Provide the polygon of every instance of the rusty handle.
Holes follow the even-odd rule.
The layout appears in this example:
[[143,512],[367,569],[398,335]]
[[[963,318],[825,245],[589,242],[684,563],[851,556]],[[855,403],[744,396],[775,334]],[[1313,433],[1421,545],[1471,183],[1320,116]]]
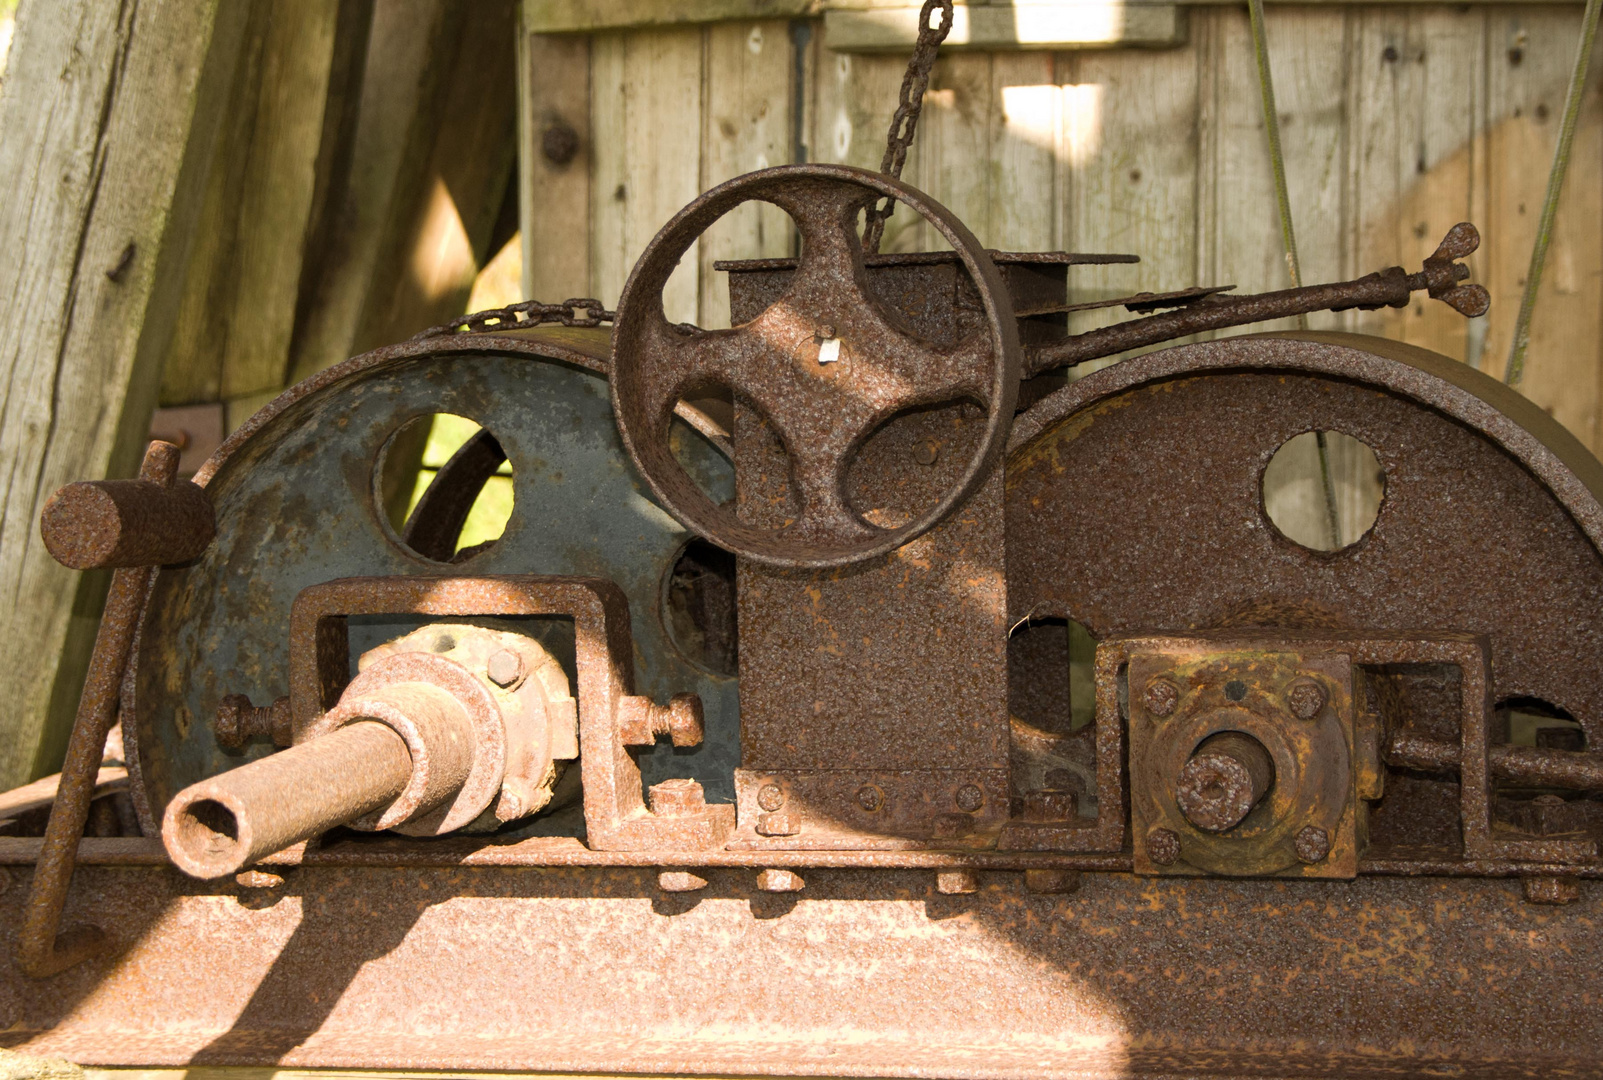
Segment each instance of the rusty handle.
[[[19,965],[30,978],[45,978],[73,966],[111,944],[99,927],[79,924],[58,935],[63,906],[75,865],[78,844],[83,834],[108,732],[115,722],[120,690],[144,598],[154,571],[152,567],[120,568],[113,575],[63,765],[60,782],[47,825],[24,914],[19,943]],[[161,490],[175,482],[179,457],[178,447],[160,441],[149,444],[137,482]]]
[[76,482],[59,489],[49,498],[41,515],[40,531],[47,550],[61,564],[79,570],[179,564],[199,556],[215,536],[215,515],[206,490],[188,481],[164,483],[143,479]]
[[167,804],[161,832],[168,854],[179,868],[194,877],[208,879],[235,873],[256,860],[360,817],[395,800],[407,786],[412,770],[411,756],[402,737],[383,722],[363,721],[192,785]]
[[[1502,744],[1488,748],[1488,768],[1493,777],[1514,783],[1581,791],[1603,790],[1603,754],[1517,746]],[[1391,766],[1439,772],[1458,772],[1461,766],[1461,749],[1457,743],[1403,731],[1393,734],[1386,751],[1386,760]]]

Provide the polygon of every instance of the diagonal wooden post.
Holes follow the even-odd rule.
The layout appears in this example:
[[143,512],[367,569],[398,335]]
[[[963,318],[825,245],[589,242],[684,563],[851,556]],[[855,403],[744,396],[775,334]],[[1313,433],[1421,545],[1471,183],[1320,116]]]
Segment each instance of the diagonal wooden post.
[[52,770],[65,742],[94,636],[104,575],[85,580],[54,562],[40,544],[35,526],[46,498],[59,486],[86,477],[128,476],[136,469],[155,401],[215,133],[241,40],[248,5],[227,0],[53,0],[22,5],[0,98],[0,310],[0,651],[0,789]]

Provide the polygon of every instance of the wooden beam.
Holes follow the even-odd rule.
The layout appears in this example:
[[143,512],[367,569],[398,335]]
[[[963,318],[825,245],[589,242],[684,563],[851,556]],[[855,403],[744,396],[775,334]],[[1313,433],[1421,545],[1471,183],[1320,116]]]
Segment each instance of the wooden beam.
[[353,53],[364,49],[372,1],[253,0],[244,58],[231,91],[226,134],[216,149],[206,193],[203,228],[188,270],[188,284],[173,351],[163,372],[163,405],[231,399],[281,389],[286,377],[306,254],[314,238],[313,223],[328,189],[328,171],[340,161],[340,85]]
[[[642,29],[723,22],[817,17],[839,12],[871,12],[889,17],[892,22],[914,17],[923,0],[523,0],[524,27],[529,33],[556,34]],[[971,0],[961,5],[983,21],[994,19],[999,23],[1018,14],[1022,24],[1039,18],[1055,19],[1048,9],[1071,9],[1088,6],[1086,0]],[[1149,16],[1135,9],[1227,5],[1241,6],[1237,0],[1130,0],[1118,6],[1129,13],[1134,25],[1146,25]],[[1303,0],[1269,0],[1274,3],[1303,6],[1389,5],[1464,7],[1463,0]],[[1475,5],[1582,4],[1585,0],[1466,0]],[[1061,47],[1073,48],[1085,43],[1071,34]]]
[[167,351],[216,130],[243,36],[245,8],[226,0],[143,0],[138,6],[94,0],[55,0],[23,5],[0,99],[0,251],[0,373],[5,389],[0,399],[0,590],[6,598],[0,644],[0,789],[55,770],[76,703],[98,615],[95,580],[57,566],[38,540],[38,517],[45,499],[59,486],[78,479],[133,475],[150,421],[162,361]]

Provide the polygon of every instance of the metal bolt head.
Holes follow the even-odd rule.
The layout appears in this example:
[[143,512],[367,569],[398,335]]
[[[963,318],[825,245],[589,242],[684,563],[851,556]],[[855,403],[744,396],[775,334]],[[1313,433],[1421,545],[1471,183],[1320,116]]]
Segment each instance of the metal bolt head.
[[776,837],[792,836],[796,835],[801,831],[799,822],[787,813],[768,813],[760,815],[754,827],[756,832],[761,836]]
[[856,793],[857,804],[866,812],[876,812],[883,804],[883,793],[877,786],[870,784],[859,788]]
[[779,810],[784,802],[784,794],[779,786],[772,784],[766,784],[759,791],[757,797],[757,804],[762,810],[771,812]]
[[973,870],[945,870],[937,872],[937,892],[944,895],[965,895],[979,892],[979,878]]
[[1159,717],[1167,717],[1173,713],[1178,703],[1180,695],[1179,689],[1170,680],[1161,677],[1150,680],[1143,695],[1143,703],[1148,712]]
[[522,679],[524,672],[524,663],[522,657],[515,651],[504,649],[491,654],[487,662],[487,674],[491,681],[503,688],[510,688]]
[[955,794],[955,802],[958,808],[967,813],[977,812],[984,804],[984,796],[982,790],[975,784],[965,784],[960,787]]
[[1328,696],[1323,686],[1311,680],[1303,679],[1296,682],[1289,690],[1287,696],[1288,705],[1294,716],[1301,720],[1310,721],[1316,718],[1324,707]]
[[672,893],[694,892],[706,888],[708,883],[706,879],[687,871],[661,871],[658,878],[658,886],[661,891]]
[[1299,859],[1310,864],[1322,861],[1329,854],[1330,844],[1328,833],[1322,828],[1315,826],[1306,826],[1297,835],[1294,842],[1295,850]]
[[700,783],[693,779],[683,778],[673,778],[654,785],[648,789],[648,800],[650,811],[653,815],[661,817],[677,817],[692,816],[705,809],[704,791]]
[[765,869],[758,874],[756,884],[760,891],[772,893],[800,892],[804,887],[804,880],[793,871],[781,869]]
[[939,457],[940,443],[932,439],[920,442],[915,449],[914,456],[917,463],[926,466],[933,465]]
[[1148,833],[1146,840],[1148,856],[1155,864],[1163,866],[1171,865],[1179,859],[1181,848],[1179,836],[1171,830],[1164,828],[1157,828]]
[[563,119],[556,119],[545,128],[541,136],[541,152],[547,161],[556,166],[563,166],[571,162],[578,152],[580,145],[580,136],[573,126]]

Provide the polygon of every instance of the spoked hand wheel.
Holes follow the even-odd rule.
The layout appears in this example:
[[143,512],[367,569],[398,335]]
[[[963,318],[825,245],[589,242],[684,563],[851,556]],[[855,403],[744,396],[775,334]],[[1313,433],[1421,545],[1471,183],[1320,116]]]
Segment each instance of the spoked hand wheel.
[[[768,565],[823,568],[857,562],[892,550],[939,524],[983,484],[1005,448],[1020,377],[1021,353],[1007,290],[987,253],[955,215],[908,185],[880,174],[840,165],[792,165],[744,175],[711,190],[676,215],[647,246],[626,284],[618,306],[612,343],[611,393],[620,436],[634,462],[664,507],[689,529],[726,548]],[[785,293],[755,318],[731,329],[711,331],[671,325],[663,311],[662,290],[682,256],[708,227],[733,208],[754,199],[778,205],[794,219],[801,235],[800,263]],[[846,472],[856,450],[882,423],[911,408],[960,401],[978,402],[988,411],[984,434],[957,482],[924,514],[897,528],[876,527],[854,511],[846,498]],[[870,292],[858,228],[859,214],[868,204],[888,195],[922,215],[952,247],[977,288],[984,318],[981,329],[947,349],[922,339],[882,306]],[[715,505],[677,462],[667,439],[674,405],[722,386],[766,420],[786,450],[798,513],[780,528],[762,528],[740,520],[733,506]]]

